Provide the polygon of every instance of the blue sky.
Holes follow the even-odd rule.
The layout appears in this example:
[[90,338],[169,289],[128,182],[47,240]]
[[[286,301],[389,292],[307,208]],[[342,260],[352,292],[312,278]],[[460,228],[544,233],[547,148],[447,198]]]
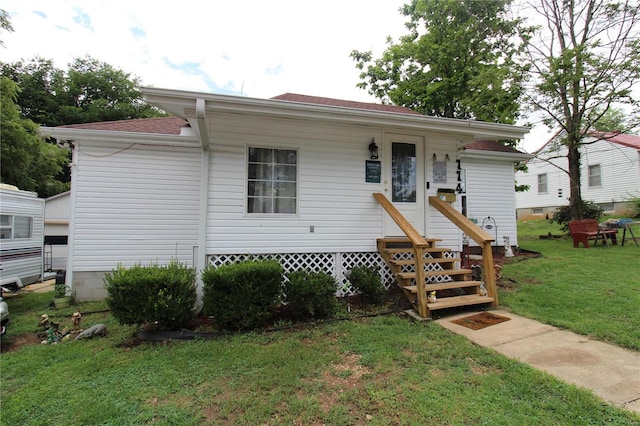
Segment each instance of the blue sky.
[[[404,19],[398,11],[405,0],[326,0],[319,2],[292,0],[245,0],[240,2],[225,0],[182,0],[178,4],[148,0],[11,0],[1,7],[10,14],[14,32],[0,34],[6,48],[0,50],[2,60],[8,62],[40,56],[52,60],[58,68],[64,68],[75,58],[89,55],[139,77],[145,86],[266,98],[289,92],[368,102],[377,101],[365,91],[356,87],[359,73],[349,55],[354,50],[372,50],[376,58],[385,50],[387,35],[395,39],[406,33]],[[537,128],[524,146],[529,152],[546,141],[546,129]]]

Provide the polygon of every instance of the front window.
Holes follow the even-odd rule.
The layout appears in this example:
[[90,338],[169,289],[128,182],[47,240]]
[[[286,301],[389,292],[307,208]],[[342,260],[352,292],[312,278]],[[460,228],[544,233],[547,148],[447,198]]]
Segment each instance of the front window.
[[538,177],[538,193],[546,193],[548,192],[547,183],[547,174],[539,174]]
[[599,164],[597,165],[590,165],[588,168],[588,181],[589,187],[597,187],[601,186],[601,168]]
[[33,217],[23,216],[0,215],[0,239],[27,239],[32,237],[33,221]]
[[286,214],[295,214],[297,210],[297,150],[248,147],[248,174],[247,213]]

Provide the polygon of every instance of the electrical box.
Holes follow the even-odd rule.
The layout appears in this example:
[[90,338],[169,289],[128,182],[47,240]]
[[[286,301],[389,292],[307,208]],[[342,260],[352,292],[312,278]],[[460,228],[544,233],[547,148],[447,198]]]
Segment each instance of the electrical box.
[[438,189],[437,191],[437,195],[440,200],[443,201],[451,203],[456,201],[456,197],[455,190],[453,189]]

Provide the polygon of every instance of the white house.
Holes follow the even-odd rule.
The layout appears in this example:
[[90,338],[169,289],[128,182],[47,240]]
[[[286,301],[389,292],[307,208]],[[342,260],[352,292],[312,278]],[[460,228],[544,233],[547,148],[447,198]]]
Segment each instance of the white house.
[[19,288],[25,285],[40,281],[43,275],[43,228],[44,200],[39,198],[36,193],[20,190],[14,186],[0,183],[0,284],[6,288]]
[[44,255],[45,271],[65,270],[67,266],[67,261],[69,225],[69,218],[71,206],[70,202],[71,200],[70,192],[68,191],[50,197],[45,200],[44,239]]
[[[640,136],[628,134],[599,134],[586,137],[580,149],[581,161],[581,192],[583,200],[590,200],[601,206],[607,213],[624,214],[629,210],[627,202],[631,197],[640,197]],[[536,153],[536,157],[528,162],[528,173],[516,172],[517,183],[531,186],[529,191],[518,193],[516,197],[518,219],[549,216],[559,207],[568,205],[570,193],[566,148],[560,143],[561,133],[558,133]]]
[[403,235],[400,229],[371,194],[383,193],[420,234],[441,240],[439,245],[460,251],[463,232],[430,204],[429,197],[445,192],[458,194],[452,205],[460,211],[464,199],[469,213],[481,220],[485,215],[498,218],[500,237],[505,234],[516,244],[513,185],[513,161],[529,158],[520,152],[488,151],[486,145],[462,149],[476,140],[522,139],[528,128],[474,121],[427,117],[406,108],[289,94],[268,100],[151,88],[143,89],[147,101],[175,117],[66,126],[45,129],[51,136],[69,143],[73,150],[68,269],[66,279],[78,299],[104,298],[103,276],[120,264],[167,262],[174,257],[198,268],[232,262],[247,255],[271,254],[277,256],[287,271],[298,268],[328,271],[344,282],[344,271],[356,264],[385,266],[375,246],[378,237]]

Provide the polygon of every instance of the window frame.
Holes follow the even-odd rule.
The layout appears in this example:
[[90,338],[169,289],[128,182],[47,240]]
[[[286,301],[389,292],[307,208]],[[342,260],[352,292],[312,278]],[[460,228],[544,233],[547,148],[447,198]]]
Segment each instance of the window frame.
[[[0,216],[8,218],[8,225],[2,225],[0,221],[0,240],[27,240],[33,238],[34,228],[34,216],[18,215],[4,215]],[[16,218],[22,218],[28,220],[28,231],[26,236],[16,236]],[[8,230],[9,236],[7,239],[2,237]],[[22,227],[25,224],[21,224]]]
[[[548,192],[548,177],[547,173],[542,173],[537,175],[537,189],[538,194],[547,194]],[[540,181],[544,180],[544,182],[543,183]],[[544,185],[544,189],[543,187],[542,185]]]
[[[595,188],[602,187],[602,168],[600,164],[593,164],[587,166],[587,179],[589,188]],[[592,170],[596,170],[598,171],[597,175],[592,173]],[[592,181],[597,177],[597,183]]]
[[[245,144],[245,174],[244,213],[248,216],[271,217],[296,216],[299,214],[299,183],[300,172],[299,168],[300,160],[300,152],[299,148],[270,146],[255,144]],[[264,182],[267,180],[251,178],[250,176],[251,164],[258,164],[269,165],[273,167],[278,165],[283,166],[290,166],[293,164],[277,163],[277,151],[293,151],[296,153],[295,164],[295,181],[281,181],[295,184],[295,195],[292,197],[278,197],[284,199],[292,199],[295,206],[295,212],[274,212],[276,204],[272,201],[277,198],[271,193],[270,199],[271,199],[271,212],[249,211],[251,204],[249,200],[252,198],[262,198],[250,194],[251,182]],[[269,163],[250,161],[250,149],[273,150],[272,161]],[[277,182],[273,177],[267,182]]]

